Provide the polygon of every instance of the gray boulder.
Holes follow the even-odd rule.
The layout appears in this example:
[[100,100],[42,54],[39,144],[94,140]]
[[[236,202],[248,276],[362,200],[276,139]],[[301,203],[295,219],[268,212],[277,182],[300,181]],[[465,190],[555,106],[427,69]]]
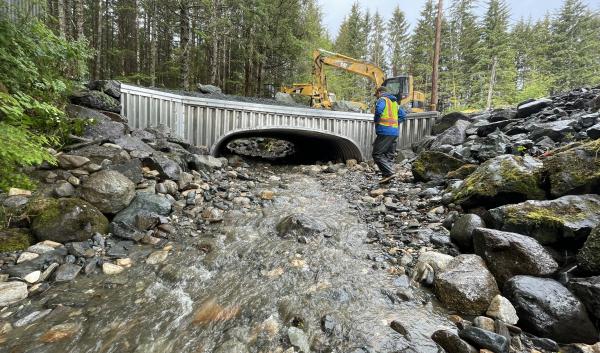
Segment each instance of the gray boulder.
[[128,132],[127,126],[123,123],[114,121],[106,115],[98,111],[78,105],[70,104],[66,108],[68,116],[73,119],[84,120],[87,124],[84,129],[83,137],[95,140],[102,139],[110,140],[119,138]]
[[468,116],[459,112],[454,112],[445,115],[436,122],[432,129],[432,135],[436,135],[440,134],[453,126],[460,120],[468,121],[470,120]]
[[471,251],[473,248],[473,232],[476,228],[485,227],[485,222],[478,215],[472,214],[467,214],[458,218],[454,224],[451,230],[450,235],[451,240],[456,244],[464,251]]
[[483,260],[478,255],[461,255],[454,258],[443,271],[437,274],[434,281],[434,289],[436,294],[440,300],[448,309],[457,311],[464,314],[471,315],[481,315],[486,312],[493,298],[499,294],[498,287],[494,278],[487,268]]
[[431,337],[433,341],[443,348],[446,352],[451,353],[477,353],[480,351],[468,343],[460,338],[456,333],[450,330],[444,329],[443,330],[439,330],[433,333]]
[[598,333],[591,321],[583,304],[566,288],[555,280],[528,276],[515,276],[506,283],[504,292],[506,296],[516,308],[519,318],[519,325],[537,335],[555,340],[562,343],[588,343],[592,344],[598,342]]
[[108,220],[98,209],[88,202],[75,198],[63,198],[61,199],[43,199],[36,201],[35,209],[31,211],[33,219],[31,226],[32,231],[38,240],[50,240],[62,243],[77,241],[83,241],[89,239],[96,233],[105,234],[108,230]]
[[573,278],[568,284],[569,289],[583,302],[587,309],[589,314],[595,318],[596,322],[600,321],[600,275],[595,277],[583,278]]
[[545,108],[552,104],[552,99],[542,98],[544,99],[526,101],[518,105],[517,109],[516,118],[519,119],[523,119],[528,117],[531,115],[541,111]]
[[96,80],[94,81],[90,81],[86,86],[91,90],[99,91],[104,93],[116,99],[120,99],[121,93],[121,82],[114,80]]
[[140,159],[136,158],[132,159],[121,163],[111,164],[107,166],[107,170],[113,170],[118,172],[122,174],[136,184],[142,181],[143,179],[142,163]]
[[600,124],[597,124],[587,129],[586,132],[589,138],[594,139],[599,139],[600,137]]
[[524,201],[530,199],[543,199],[546,195],[541,186],[541,180],[543,164],[529,155],[524,157],[509,155],[502,155],[487,161],[478,167],[476,171],[468,176],[454,193],[455,202],[465,207],[484,206],[493,207],[509,203]]
[[93,90],[89,91],[84,90],[75,93],[70,97],[71,103],[99,110],[104,110],[117,113],[120,113],[121,109],[120,102],[116,99],[102,92]]
[[129,152],[133,151],[144,152],[151,154],[154,152],[154,149],[140,139],[130,135],[126,135],[112,141],[117,145],[120,146],[125,150]]
[[577,262],[581,269],[590,273],[595,274],[600,274],[600,225],[592,231],[585,242],[583,247],[579,251],[577,255]]
[[417,181],[421,181],[442,180],[447,174],[447,173],[455,170],[466,164],[466,163],[461,160],[444,153],[436,151],[423,151],[418,156],[416,160],[412,164],[412,174]]
[[199,91],[202,93],[207,94],[222,94],[222,92],[221,88],[218,87],[213,85],[205,84],[200,84],[200,82],[197,86]]
[[593,229],[600,224],[600,195],[568,195],[554,200],[542,201],[531,200],[518,204],[503,206],[490,210],[496,228],[505,231],[528,235],[534,238],[543,245],[555,244],[560,242],[583,243]]
[[105,146],[91,145],[77,150],[73,152],[80,156],[88,157],[93,163],[100,165],[102,164],[103,160],[109,160],[113,163],[122,163],[127,161],[131,158],[127,153],[121,149]]
[[281,237],[292,237],[299,238],[303,237],[308,238],[319,236],[329,236],[327,225],[315,218],[304,214],[292,214],[282,219],[276,226],[276,230]]
[[145,211],[151,213],[166,216],[170,214],[172,202],[167,198],[161,195],[146,193],[138,193],[128,207],[124,209],[114,217],[113,222],[122,222],[126,224],[133,225],[135,224],[135,216]]
[[480,138],[473,142],[472,146],[470,148],[470,152],[473,157],[480,162],[483,162],[490,159],[510,152],[510,147],[512,143],[509,137],[499,130],[497,130],[484,137]]
[[459,336],[476,347],[482,349],[486,349],[496,353],[509,353],[510,342],[506,337],[474,326],[469,326],[459,332]]
[[179,180],[182,172],[182,168],[178,163],[159,152],[155,152],[152,157],[147,157],[143,159],[143,165],[151,168],[152,169],[157,170],[160,174],[160,178],[165,179],[170,179],[175,181]]
[[288,104],[295,104],[295,102],[291,95],[286,93],[281,92],[277,92],[274,97],[276,101]]
[[0,282],[0,307],[1,307],[16,303],[23,299],[27,298],[28,294],[27,284],[23,282],[15,281],[9,282]]
[[430,148],[435,149],[444,145],[459,145],[465,142],[466,136],[466,129],[472,124],[468,121],[464,120],[458,120],[455,124],[437,136],[436,135],[436,139]]
[[93,174],[83,183],[80,189],[80,193],[81,197],[97,207],[101,212],[111,214],[116,214],[130,204],[135,194],[135,184],[121,173],[111,170],[104,170]]
[[209,171],[213,169],[219,169],[223,167],[223,164],[221,160],[212,156],[208,155],[201,155],[193,154],[188,156],[188,163],[191,168],[198,171],[204,170]]
[[549,157],[544,160],[544,172],[549,180],[551,194],[556,197],[562,196],[568,194],[595,193],[600,193],[600,158],[598,158],[598,152],[600,149],[600,139],[585,144],[577,143],[567,146],[561,151]]
[[539,123],[531,125],[531,132],[528,137],[533,140],[536,140],[543,137],[548,137],[555,141],[559,142],[564,140],[569,136],[573,137],[576,132],[572,125],[576,122],[573,120],[560,120],[546,123]]
[[542,247],[536,240],[530,237],[519,234],[499,231],[491,229],[476,228],[473,235],[475,253],[482,257],[500,285],[504,284],[508,280],[516,275],[549,276],[555,273],[558,269],[558,265],[547,250]]

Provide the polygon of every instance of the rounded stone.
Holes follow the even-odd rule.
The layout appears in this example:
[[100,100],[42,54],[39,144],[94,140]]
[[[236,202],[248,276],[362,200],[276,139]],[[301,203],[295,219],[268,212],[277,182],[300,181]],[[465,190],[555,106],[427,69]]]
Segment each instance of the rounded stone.
[[110,170],[105,170],[92,174],[83,184],[80,193],[83,198],[95,206],[104,213],[115,214],[127,207],[131,202],[135,195],[135,184],[129,179],[119,172]]

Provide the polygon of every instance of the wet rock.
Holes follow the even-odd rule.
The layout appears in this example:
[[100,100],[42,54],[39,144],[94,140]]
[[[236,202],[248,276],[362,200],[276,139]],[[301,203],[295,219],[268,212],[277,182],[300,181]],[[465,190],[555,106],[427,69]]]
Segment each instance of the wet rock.
[[224,212],[221,210],[217,208],[213,207],[208,207],[202,211],[201,217],[205,220],[209,222],[214,223],[223,221],[223,216]]
[[532,157],[527,156],[523,157],[510,155],[502,155],[485,162],[473,173],[465,179],[459,188],[454,192],[455,202],[465,207],[485,206],[492,207],[499,206],[503,204],[524,201],[530,199],[541,199],[545,198],[545,192],[541,187],[541,175],[543,164]]
[[472,164],[467,164],[453,171],[448,172],[446,176],[446,179],[458,179],[462,180],[466,178],[476,171],[478,167],[478,165]]
[[53,310],[51,309],[45,309],[47,310],[39,311],[34,311],[16,321],[14,324],[14,327],[23,327],[33,323],[34,322],[39,320],[48,315]]
[[76,241],[83,241],[89,239],[96,233],[106,233],[108,230],[108,221],[102,213],[90,203],[76,198],[64,198],[60,199],[45,199],[39,200],[36,204],[36,210],[33,216],[33,221],[31,227],[33,234],[40,240],[50,240],[62,243]]
[[181,166],[173,160],[157,152],[155,152],[152,157],[148,157],[143,159],[143,165],[151,168],[158,171],[161,178],[164,179],[170,179],[176,181],[178,181],[182,172]]
[[577,262],[581,269],[590,273],[595,274],[600,274],[600,226],[597,226],[590,234],[585,242],[583,247],[579,251],[577,255]]
[[27,298],[28,295],[27,284],[22,282],[14,281],[9,282],[0,282],[0,307],[5,306],[16,303],[23,299]]
[[535,100],[526,102],[519,104],[517,108],[517,112],[515,118],[519,119],[523,119],[543,110],[545,108],[552,104],[552,99],[542,98],[544,99]]
[[36,283],[40,278],[41,276],[41,272],[40,270],[36,270],[26,274],[23,276],[22,277],[23,280],[30,284]]
[[509,340],[505,337],[489,331],[476,327],[470,326],[459,332],[459,337],[480,349],[487,349],[495,353],[508,353],[510,344]]
[[490,122],[485,124],[479,125],[478,124],[477,131],[477,135],[481,137],[484,137],[499,129],[502,129],[513,122],[515,121],[507,120],[502,120],[500,121]]
[[94,81],[90,81],[86,86],[91,90],[99,91],[104,93],[116,99],[120,99],[121,95],[121,82],[114,80],[96,80]]
[[59,266],[55,273],[55,281],[57,282],[61,282],[70,281],[74,279],[78,275],[82,268],[82,266],[80,266],[72,264],[64,264]]
[[448,172],[450,172],[459,168],[466,163],[445,153],[434,151],[425,151],[420,153],[412,165],[412,172],[415,180],[420,181],[440,180],[444,178]]
[[450,233],[450,237],[452,241],[465,251],[469,251],[473,249],[473,231],[477,228],[486,226],[484,221],[478,215],[472,214],[468,214],[461,216],[457,219],[452,228]]
[[35,258],[39,257],[39,254],[34,253],[25,251],[20,254],[16,262],[17,264],[35,259]]
[[488,317],[484,316],[478,316],[473,319],[473,324],[474,326],[482,329],[485,330],[493,332],[495,331],[495,321],[492,319]]
[[288,327],[288,337],[291,344],[295,347],[301,352],[306,353],[310,353],[310,347],[307,336],[301,329],[294,327]]
[[70,101],[74,104],[80,105],[91,108],[99,110],[104,110],[117,113],[120,113],[121,109],[120,102],[116,99],[102,92],[96,91],[91,91],[81,90],[83,91],[76,92],[70,97]]
[[485,265],[484,261],[478,255],[460,255],[452,260],[444,271],[436,275],[434,283],[434,289],[436,294],[442,303],[448,308],[465,314],[478,315],[485,313],[489,306],[492,300],[499,292],[496,282],[494,278]]
[[73,336],[81,330],[81,325],[77,323],[62,323],[54,326],[44,333],[39,339],[42,343],[52,343],[66,340]]
[[159,250],[161,251],[156,251],[150,254],[146,260],[146,263],[152,265],[158,264],[164,262],[167,258],[169,254],[169,252],[164,250]]
[[534,238],[544,245],[562,242],[569,242],[573,246],[573,242],[582,244],[593,228],[600,224],[600,195],[584,195],[578,196],[570,195],[548,201],[529,201],[519,204],[502,206],[489,211],[496,224],[496,228],[505,231],[528,235]]
[[297,238],[304,237],[310,238],[320,236],[328,236],[328,231],[327,227],[324,223],[317,219],[304,214],[293,214],[282,219],[276,226],[276,230],[281,237],[293,237]]
[[84,182],[80,189],[81,197],[95,206],[103,213],[116,214],[130,204],[135,195],[135,184],[121,173],[111,170],[103,170],[92,175]]
[[95,255],[94,251],[91,247],[89,242],[72,242],[65,245],[69,253],[70,254],[77,257],[91,257]]
[[474,245],[475,253],[483,258],[501,286],[503,284],[515,275],[527,275],[544,277],[554,274],[558,269],[558,265],[548,251],[543,247],[533,238],[520,234],[500,231],[491,229],[477,228],[474,232]]
[[572,145],[573,147],[549,157],[544,160],[544,173],[547,174],[550,182],[550,189],[552,196],[557,197],[569,194],[596,193],[600,193],[600,158],[598,158],[598,152],[600,149],[600,140],[596,140],[582,145]]
[[513,325],[517,323],[519,319],[517,315],[516,310],[509,300],[504,297],[500,295],[496,295],[493,299],[489,307],[486,312],[486,315],[493,318],[501,320],[505,323]]
[[115,275],[120,273],[124,271],[125,269],[124,267],[114,264],[108,262],[104,262],[102,265],[102,270],[104,274],[109,275]]
[[10,228],[6,229],[0,229],[0,252],[8,252],[24,250],[28,248],[30,244],[30,235],[26,230],[17,228]]
[[121,149],[116,148],[108,146],[106,144],[101,146],[95,145],[88,146],[75,151],[78,155],[87,157],[93,163],[97,165],[102,165],[103,161],[106,160],[110,161],[113,163],[122,163],[128,161],[130,158],[128,154]]
[[520,320],[519,325],[524,328],[539,336],[554,339],[560,342],[569,343],[579,342],[588,343],[595,343],[598,338],[598,333],[589,318],[584,305],[563,286],[555,280],[525,276],[515,276],[506,283],[504,291],[506,296],[516,308]]
[[450,353],[478,353],[479,351],[468,343],[460,338],[456,333],[450,330],[439,330],[434,332],[431,338],[447,352]]
[[532,127],[532,131],[529,135],[529,139],[536,140],[543,137],[551,138],[554,141],[560,142],[570,137],[571,140],[576,131],[573,127],[575,120],[559,120],[553,122],[533,124]]
[[453,126],[459,121],[468,121],[471,119],[466,115],[458,112],[454,112],[445,115],[437,121],[435,125],[432,128],[432,135],[438,135],[442,133]]
[[589,314],[594,317],[596,321],[600,321],[600,275],[595,277],[583,278],[575,278],[570,281],[568,285],[569,289],[583,302],[587,309]]
[[510,152],[511,141],[510,138],[499,130],[494,131],[496,132],[491,133],[485,137],[476,140],[469,149],[470,155],[478,161],[482,162]]
[[121,222],[132,225],[135,224],[135,219],[136,215],[144,211],[164,216],[170,215],[172,202],[166,197],[161,195],[145,193],[138,193],[128,207],[124,209],[114,217],[113,222]]
[[[139,241],[146,235],[133,225],[120,221],[110,223],[110,229],[112,234],[118,238],[130,240]],[[136,217],[140,215],[138,214]]]

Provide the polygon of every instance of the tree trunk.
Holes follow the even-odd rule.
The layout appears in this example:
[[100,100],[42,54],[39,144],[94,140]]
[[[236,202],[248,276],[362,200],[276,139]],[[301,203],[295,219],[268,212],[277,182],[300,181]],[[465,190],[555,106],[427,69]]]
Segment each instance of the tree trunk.
[[150,53],[150,66],[151,84],[152,88],[156,86],[156,74],[157,52],[157,35],[156,4],[156,0],[152,0],[152,12],[150,22],[151,30],[150,28],[151,35],[150,44],[151,48]]
[[59,35],[64,38],[66,38],[67,25],[66,24],[66,15],[65,0],[58,0],[57,6],[59,25]]
[[217,28],[216,24],[217,16],[217,8],[219,4],[218,0],[212,0],[211,29],[212,50],[210,58],[210,84],[217,84],[217,75],[218,67],[217,63],[218,53]]
[[495,56],[494,55],[492,66],[491,74],[488,92],[486,108],[488,110],[490,110],[492,103],[493,94],[496,78],[497,61],[497,57]]
[[189,8],[188,4],[186,0],[182,0],[180,3],[180,38],[181,60],[181,78],[182,86],[184,90],[189,91],[190,87],[189,83],[190,61],[189,45],[190,33]]
[[94,71],[94,79],[98,80],[100,77],[102,50],[102,0],[96,0],[96,6],[97,14],[96,12],[97,20],[96,25],[95,42],[94,46],[96,50],[95,62]]
[[76,35],[77,40],[81,40],[85,38],[84,31],[84,27],[83,0],[75,0],[75,17],[76,25],[77,37]]

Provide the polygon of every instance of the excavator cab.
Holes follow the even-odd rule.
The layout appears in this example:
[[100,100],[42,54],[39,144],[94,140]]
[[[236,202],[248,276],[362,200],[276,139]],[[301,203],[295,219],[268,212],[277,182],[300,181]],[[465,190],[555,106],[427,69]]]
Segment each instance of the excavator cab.
[[425,95],[421,92],[413,90],[413,78],[409,75],[403,75],[386,79],[382,85],[388,88],[400,101],[400,105],[406,107],[411,112],[425,112]]

